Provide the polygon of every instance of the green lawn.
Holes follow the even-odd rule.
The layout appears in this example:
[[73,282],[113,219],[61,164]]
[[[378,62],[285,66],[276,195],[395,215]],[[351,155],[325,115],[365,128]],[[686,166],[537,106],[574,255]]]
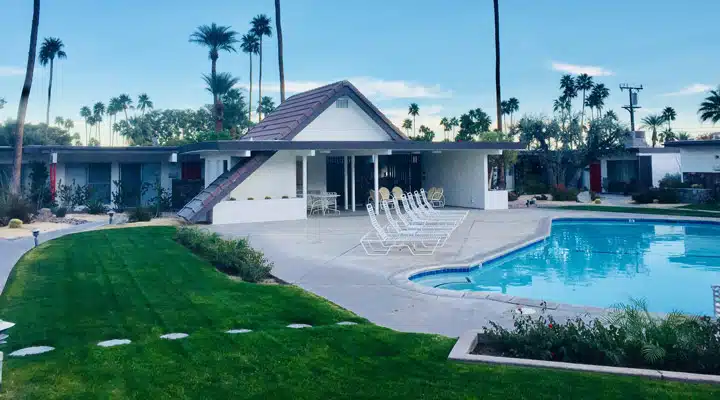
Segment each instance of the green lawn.
[[694,209],[672,208],[631,207],[613,206],[589,205],[579,205],[575,206],[568,206],[554,207],[553,209],[585,211],[624,213],[646,214],[659,215],[682,216],[703,217],[713,217],[720,218],[719,214]]
[[[282,398],[297,399],[354,398],[485,398],[489,399],[646,398],[719,398],[720,388],[622,377],[507,367],[458,364],[445,360],[455,340],[435,335],[401,333],[378,327],[321,299],[293,287],[246,284],[229,279],[171,240],[172,228],[135,228],[82,233],[49,242],[25,256],[14,270],[0,301],[1,318],[17,322],[4,352],[31,345],[52,345],[58,350],[39,356],[6,359],[0,398],[14,399],[95,398],[175,399]],[[130,338],[133,344],[113,348],[98,348],[95,342],[114,338]],[[157,335],[170,332],[188,332],[191,337],[176,341],[159,340]],[[229,335],[222,332],[230,328],[253,328],[253,333]],[[288,323],[309,323],[316,328],[299,330],[284,328]],[[333,323],[345,320],[357,321],[360,325],[341,327]]]
[[681,209],[700,210],[702,210],[720,212],[720,203],[717,203],[713,204],[690,204],[683,206],[677,208]]

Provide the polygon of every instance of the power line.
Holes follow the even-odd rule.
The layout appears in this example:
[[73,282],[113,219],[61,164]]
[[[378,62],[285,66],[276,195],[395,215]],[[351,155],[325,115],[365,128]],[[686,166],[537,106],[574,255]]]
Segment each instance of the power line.
[[637,105],[637,95],[639,91],[644,90],[642,85],[637,86],[633,86],[626,84],[621,84],[620,87],[621,91],[628,90],[629,94],[629,105],[621,107],[629,111],[630,115],[631,125],[631,131],[635,131],[635,120],[634,118],[636,109],[640,109],[641,107]]

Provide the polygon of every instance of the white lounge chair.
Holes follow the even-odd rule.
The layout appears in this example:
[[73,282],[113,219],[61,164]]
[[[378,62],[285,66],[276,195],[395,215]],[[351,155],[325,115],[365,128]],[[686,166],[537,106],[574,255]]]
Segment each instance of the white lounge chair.
[[411,207],[419,217],[424,218],[429,220],[440,221],[452,221],[456,226],[460,224],[463,218],[462,216],[443,213],[431,213],[423,206],[418,202],[414,194],[408,191],[407,196],[408,200]]
[[428,199],[424,190],[425,189],[421,189],[415,192],[416,199],[419,204],[424,206],[430,213],[432,215],[452,215],[461,217],[463,221],[469,213],[469,211],[463,210],[436,210]]
[[415,229],[419,227],[426,230],[433,231],[454,231],[455,227],[445,224],[435,224],[430,221],[416,220],[414,223],[411,219],[409,215],[402,213],[398,198],[393,196],[392,200],[400,225],[409,229]]
[[410,223],[426,225],[429,224],[436,226],[443,227],[449,227],[453,229],[457,226],[457,221],[453,220],[428,218],[422,215],[420,215],[416,212],[414,207],[409,199],[407,195],[402,195],[404,196],[400,199],[404,211],[408,218]]
[[367,204],[368,213],[374,230],[367,233],[359,240],[367,255],[386,255],[394,248],[398,248],[407,247],[412,255],[432,255],[440,245],[442,238],[437,236],[390,233],[384,230],[378,222],[372,204]]
[[712,287],[713,295],[714,313],[716,318],[720,318],[720,285],[714,285],[710,287]]
[[431,225],[416,225],[410,224],[401,226],[399,222],[395,220],[389,206],[389,202],[383,199],[382,206],[389,224],[386,230],[392,233],[403,234],[407,234],[415,236],[423,236],[438,237],[442,238],[440,246],[443,247],[453,230],[451,227],[434,227]]

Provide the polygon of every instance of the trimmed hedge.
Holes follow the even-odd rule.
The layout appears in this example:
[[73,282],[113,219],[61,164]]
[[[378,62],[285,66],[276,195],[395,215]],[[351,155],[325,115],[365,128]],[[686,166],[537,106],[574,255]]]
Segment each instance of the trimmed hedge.
[[248,282],[257,282],[269,277],[273,264],[265,258],[263,253],[252,248],[246,239],[226,240],[216,233],[212,233],[193,227],[179,227],[175,236],[176,241],[207,260],[217,268],[226,273],[237,276]]

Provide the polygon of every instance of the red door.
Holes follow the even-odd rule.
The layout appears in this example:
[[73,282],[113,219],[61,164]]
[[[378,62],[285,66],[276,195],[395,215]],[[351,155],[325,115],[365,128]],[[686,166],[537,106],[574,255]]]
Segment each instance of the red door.
[[602,191],[601,167],[601,165],[599,162],[590,165],[590,190],[594,192],[598,193]]

